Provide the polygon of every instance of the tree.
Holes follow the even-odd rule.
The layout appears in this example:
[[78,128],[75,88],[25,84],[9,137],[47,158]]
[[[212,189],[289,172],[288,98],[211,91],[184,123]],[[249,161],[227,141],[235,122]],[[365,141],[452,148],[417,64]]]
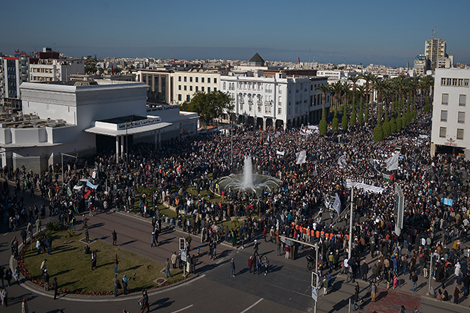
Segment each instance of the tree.
[[332,121],[332,130],[336,132],[337,130],[338,132],[338,124],[339,122],[337,116],[337,112],[335,109],[334,113],[334,117]]
[[342,120],[342,127],[344,131],[347,131],[348,125],[348,123],[347,108],[346,103],[344,106]]
[[197,112],[201,119],[204,123],[209,124],[212,120],[216,118],[220,118],[224,113],[229,113],[233,110],[234,106],[232,103],[232,99],[228,93],[224,93],[220,91],[214,91],[207,93],[202,92],[198,91],[194,95],[190,101],[186,101],[181,105],[181,109],[185,111]]
[[319,124],[319,131],[320,135],[325,136],[327,133],[326,111],[326,94],[330,92],[330,87],[326,84],[321,84],[323,85],[318,85],[313,89],[318,90],[322,92],[321,98],[322,104],[322,118]]
[[98,61],[96,57],[97,56],[93,57],[90,54],[86,59],[84,63],[85,67],[85,73],[88,74],[95,74],[97,70],[96,65]]
[[390,130],[391,134],[392,134],[397,132],[397,128],[396,124],[395,119],[396,118],[392,117],[389,123],[390,127]]

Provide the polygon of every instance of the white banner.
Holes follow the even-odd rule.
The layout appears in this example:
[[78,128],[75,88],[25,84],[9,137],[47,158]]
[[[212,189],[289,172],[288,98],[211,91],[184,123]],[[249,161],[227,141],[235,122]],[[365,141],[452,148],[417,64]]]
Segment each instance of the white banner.
[[306,152],[307,151],[303,150],[300,152],[296,153],[296,159],[297,157],[296,164],[302,164],[306,162]]
[[338,160],[338,164],[340,168],[344,168],[344,167],[346,164],[346,160],[345,155],[342,155]]
[[388,158],[385,162],[387,166],[387,171],[397,170],[398,168],[398,156],[399,158],[398,154],[392,154],[392,157]]
[[333,204],[333,207],[336,211],[338,215],[340,214],[341,206],[341,202],[339,197],[337,193],[335,195],[335,200]]
[[362,189],[366,191],[375,193],[379,193],[381,194],[384,190],[384,188],[379,187],[362,183],[354,182],[346,182],[347,186],[347,188],[356,187],[354,188]]
[[279,155],[284,156],[285,155],[285,151],[278,151],[277,149],[276,154]]

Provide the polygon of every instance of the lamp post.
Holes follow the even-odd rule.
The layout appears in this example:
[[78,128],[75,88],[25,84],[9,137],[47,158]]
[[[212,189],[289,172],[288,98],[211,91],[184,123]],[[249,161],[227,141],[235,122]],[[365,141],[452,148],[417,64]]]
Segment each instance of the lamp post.
[[62,189],[64,186],[64,164],[63,159],[64,155],[70,157],[75,158],[75,159],[79,156],[75,156],[64,153],[61,153],[61,160],[62,176]]
[[349,235],[349,241],[348,256],[348,260],[351,259],[352,238],[352,234],[353,218],[353,199],[354,195],[353,191],[354,189],[354,185],[351,185],[351,199],[350,216]]

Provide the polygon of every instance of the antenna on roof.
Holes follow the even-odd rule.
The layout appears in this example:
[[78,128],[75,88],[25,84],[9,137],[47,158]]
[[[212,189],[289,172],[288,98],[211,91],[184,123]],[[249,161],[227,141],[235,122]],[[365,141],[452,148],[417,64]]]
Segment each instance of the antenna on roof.
[[434,27],[432,30],[432,39],[434,39]]
[[437,40],[437,33],[438,29],[437,24],[435,30],[435,36]]

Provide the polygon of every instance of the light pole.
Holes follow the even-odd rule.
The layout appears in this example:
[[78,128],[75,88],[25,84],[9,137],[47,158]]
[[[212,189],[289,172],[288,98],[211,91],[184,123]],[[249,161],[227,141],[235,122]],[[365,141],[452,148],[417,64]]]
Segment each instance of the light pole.
[[231,164],[230,162],[232,170],[233,173],[233,125],[232,116],[230,113],[230,127],[231,125],[230,129],[231,149]]
[[354,195],[353,190],[354,190],[354,186],[352,183],[351,188],[351,199],[350,216],[349,235],[349,241],[348,256],[348,260],[352,259],[351,258],[352,239],[352,235],[353,217],[353,199]]
[[79,156],[75,156],[64,153],[61,153],[61,160],[62,176],[62,189],[64,186],[64,164],[63,159],[64,155],[70,157],[75,158],[75,159]]

